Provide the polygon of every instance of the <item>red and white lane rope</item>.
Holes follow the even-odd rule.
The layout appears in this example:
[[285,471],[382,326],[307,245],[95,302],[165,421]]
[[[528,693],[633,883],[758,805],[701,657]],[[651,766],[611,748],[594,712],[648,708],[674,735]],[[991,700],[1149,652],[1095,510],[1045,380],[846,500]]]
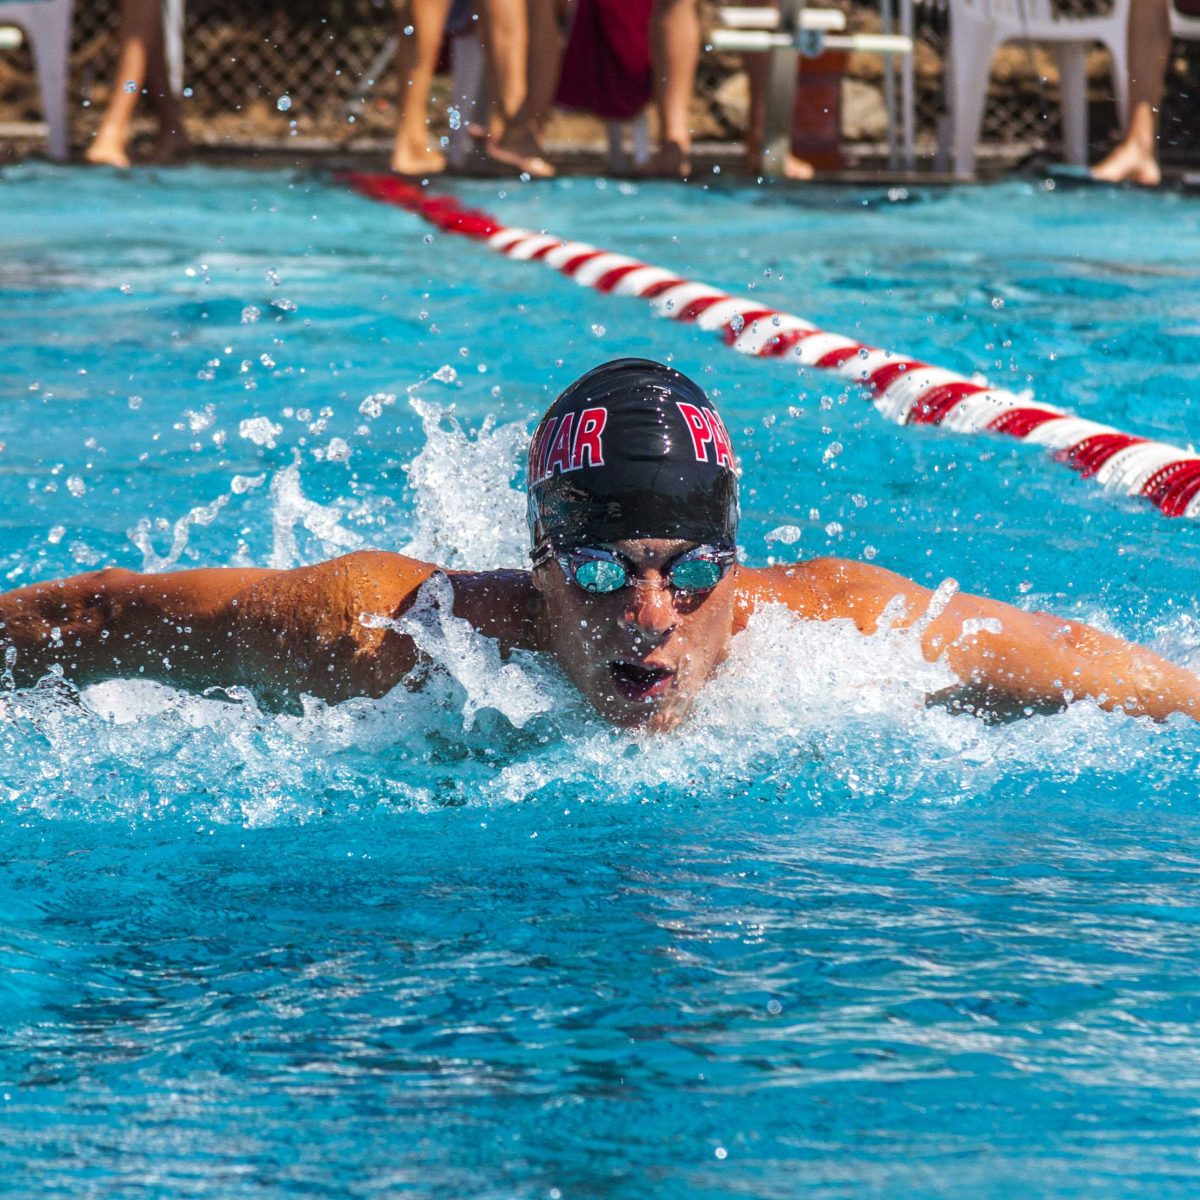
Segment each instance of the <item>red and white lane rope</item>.
[[1108,489],[1148,500],[1168,516],[1200,517],[1200,455],[1169,444],[1139,437],[944,369],[819,328],[808,321],[626,256],[553,235],[508,227],[481,211],[464,208],[454,197],[430,195],[417,186],[391,175],[346,173],[338,177],[365,196],[410,210],[444,231],[471,237],[514,260],[540,261],[597,292],[645,298],[659,314],[718,333],[736,351],[760,357],[787,357],[802,365],[833,371],[864,389],[884,416],[896,423],[942,425],[959,433],[1002,433],[1049,448],[1056,459]]

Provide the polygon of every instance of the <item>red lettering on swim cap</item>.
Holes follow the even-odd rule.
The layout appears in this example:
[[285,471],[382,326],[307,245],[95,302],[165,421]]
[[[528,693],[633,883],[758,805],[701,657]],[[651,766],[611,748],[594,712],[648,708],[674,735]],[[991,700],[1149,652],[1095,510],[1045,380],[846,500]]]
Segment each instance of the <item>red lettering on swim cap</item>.
[[558,418],[551,418],[542,422],[537,431],[529,452],[528,471],[528,485],[532,486],[543,481],[545,477],[545,461],[551,441],[553,432],[558,423]]
[[707,443],[713,441],[713,431],[702,410],[696,406],[686,402],[677,402],[677,406],[688,428],[691,437],[696,460],[700,462],[708,462]]
[[569,412],[564,415],[556,433],[545,466],[544,478],[552,477],[556,469],[562,474],[571,470],[572,444],[571,436],[575,413]]
[[707,408],[703,410],[711,431],[717,463],[733,470],[734,464],[731,442],[728,432],[720,416],[713,409]]
[[584,409],[580,414],[572,452],[571,469],[576,470],[583,466],[586,453],[588,467],[604,466],[604,461],[601,436],[607,422],[608,412],[604,406]]

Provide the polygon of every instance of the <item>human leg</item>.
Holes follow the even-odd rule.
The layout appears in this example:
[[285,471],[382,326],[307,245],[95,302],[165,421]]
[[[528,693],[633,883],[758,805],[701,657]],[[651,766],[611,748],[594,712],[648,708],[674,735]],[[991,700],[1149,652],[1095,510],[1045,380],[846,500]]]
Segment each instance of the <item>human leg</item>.
[[[397,17],[402,30],[396,60],[400,83],[399,116],[391,160],[391,169],[405,175],[425,175],[439,173],[445,169],[445,160],[441,152],[430,144],[428,103],[442,38],[450,6],[450,0],[397,0]],[[411,28],[412,33],[403,33],[404,28]]]
[[656,0],[651,15],[651,50],[654,73],[655,95],[660,124],[660,147],[646,170],[651,173],[687,176],[690,172],[691,135],[690,108],[699,56],[700,26],[696,0]]
[[148,47],[146,74],[146,87],[159,124],[159,130],[152,161],[161,164],[172,162],[184,156],[190,147],[180,101],[171,86],[167,69],[161,9],[155,33]]
[[[766,115],[766,95],[770,63],[768,53],[747,53],[742,56],[749,82],[749,102],[745,143],[744,167],[749,173],[758,174],[762,169]],[[785,157],[782,173],[785,178],[802,181],[810,180],[815,173],[812,164],[789,151]]]
[[158,55],[162,55],[162,24],[160,0],[122,0],[119,19],[119,51],[116,75],[99,129],[85,154],[87,161],[94,164],[129,168],[128,148],[132,121],[140,94],[147,84],[148,64],[157,45]]
[[535,0],[484,0],[485,36],[494,109],[484,150],[494,162],[541,179],[555,175],[554,168],[544,159],[538,139],[530,90],[530,78],[542,76],[537,68],[530,70],[531,22],[553,19],[553,5]]
[[558,86],[565,43],[565,30],[570,19],[571,0],[527,0],[528,26],[527,94],[518,116],[536,135],[540,135],[542,127],[553,105]]
[[1156,186],[1162,181],[1157,152],[1158,110],[1162,100],[1165,74],[1171,46],[1168,0],[1132,0],[1128,19],[1129,57],[1129,120],[1120,142],[1092,171],[1093,178],[1108,182],[1131,182],[1146,186]]

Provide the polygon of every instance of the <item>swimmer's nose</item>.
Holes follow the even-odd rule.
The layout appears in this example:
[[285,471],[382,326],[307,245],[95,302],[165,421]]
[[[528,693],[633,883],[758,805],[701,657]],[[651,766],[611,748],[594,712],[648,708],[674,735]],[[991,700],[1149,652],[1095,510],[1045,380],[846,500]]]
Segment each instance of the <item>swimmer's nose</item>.
[[629,596],[624,617],[625,626],[643,641],[653,646],[665,640],[673,630],[677,621],[676,611],[669,590],[664,586],[636,586],[629,589]]

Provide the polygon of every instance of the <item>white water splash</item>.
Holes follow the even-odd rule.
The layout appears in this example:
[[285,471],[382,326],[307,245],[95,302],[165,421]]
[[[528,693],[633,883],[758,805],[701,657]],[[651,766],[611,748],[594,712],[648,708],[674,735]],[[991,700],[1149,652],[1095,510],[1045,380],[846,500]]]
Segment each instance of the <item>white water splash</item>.
[[148,517],[140,518],[134,528],[127,531],[128,539],[141,551],[143,558],[142,570],[147,573],[160,573],[176,566],[188,545],[190,529],[194,526],[207,526],[214,523],[233,495],[243,495],[260,487],[265,480],[265,476],[250,477],[237,475],[231,480],[229,491],[219,496],[209,504],[194,507],[172,523],[164,521],[157,522],[160,529],[171,529],[171,544],[166,554],[159,554],[154,545],[151,534],[154,525]]
[[409,402],[421,421],[426,443],[420,453],[405,467],[415,503],[415,529],[404,553],[452,569],[487,569],[524,564],[527,548],[524,493],[513,485],[529,434],[522,422],[498,425],[490,415],[474,433],[464,429],[452,409],[413,398]]
[[276,448],[276,439],[283,431],[283,427],[272,422],[265,416],[240,420],[239,427],[239,436],[257,445],[270,449]]
[[339,507],[322,505],[305,497],[301,488],[299,457],[292,464],[277,473],[272,479],[270,487],[272,531],[272,549],[268,562],[271,568],[282,569],[294,567],[307,560],[302,558],[296,535],[297,526],[304,528],[316,538],[319,544],[317,557],[327,557],[361,548],[364,543],[358,534],[342,525],[343,514]]
[[[681,729],[661,737],[615,730],[598,718],[551,661],[521,654],[503,663],[496,646],[452,614],[446,578],[437,576],[404,619],[365,614],[364,623],[408,633],[431,664],[420,692],[401,686],[382,699],[356,699],[332,707],[309,699],[298,714],[264,713],[241,687],[201,698],[140,681],[112,681],[86,689],[78,703],[59,684],[5,696],[0,726],[0,802],[53,817],[156,819],[171,816],[250,825],[313,820],[333,812],[541,802],[569,797],[572,803],[702,802],[729,793],[814,806],[963,803],[1014,793],[1037,795],[1081,789],[1162,802],[1192,790],[1200,756],[1196,727],[1181,717],[1161,727],[1078,703],[1065,714],[994,726],[926,707],[925,697],[955,682],[945,665],[926,663],[918,645],[925,622],[864,637],[848,622],[804,622],[780,607],[759,610]],[[521,424],[465,429],[449,409],[416,401],[427,442],[408,468],[416,516],[409,552],[452,566],[483,567],[520,562],[525,548],[521,494],[513,486],[526,436]],[[319,504],[304,496],[298,460],[271,482],[272,565],[289,566],[357,548],[363,541],[347,524],[360,500]],[[192,525],[216,520],[234,495],[260,507],[262,478],[235,477],[227,494],[176,521],[168,553],[154,551],[148,523],[138,529],[148,570],[177,563]],[[1177,661],[1200,665],[1200,618],[1185,612],[1153,629],[1153,647]],[[951,600],[956,586],[949,581],[935,593],[935,611]],[[1106,613],[1077,614],[1104,625]]]
[[478,634],[467,622],[453,615],[453,591],[448,577],[440,573],[430,578],[421,588],[415,605],[398,621],[385,616],[365,613],[359,619],[367,628],[388,628],[412,638],[420,652],[459,683],[465,692],[461,710],[463,729],[472,730],[478,713],[484,709],[495,709],[516,728],[523,728],[532,717],[552,711],[554,699],[526,668],[516,662],[502,663],[497,642]]

